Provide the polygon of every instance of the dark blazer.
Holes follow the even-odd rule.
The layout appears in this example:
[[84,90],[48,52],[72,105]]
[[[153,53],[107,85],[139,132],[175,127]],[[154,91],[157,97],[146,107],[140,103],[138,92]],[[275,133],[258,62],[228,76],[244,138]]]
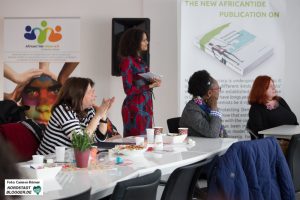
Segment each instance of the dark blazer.
[[[221,125],[222,125],[222,121],[219,117],[210,115],[204,111],[192,100],[190,100],[186,105],[183,111],[179,124],[180,127],[187,127],[188,129],[188,136],[193,136],[215,138],[219,137]],[[227,135],[225,128],[223,132],[225,138]]]

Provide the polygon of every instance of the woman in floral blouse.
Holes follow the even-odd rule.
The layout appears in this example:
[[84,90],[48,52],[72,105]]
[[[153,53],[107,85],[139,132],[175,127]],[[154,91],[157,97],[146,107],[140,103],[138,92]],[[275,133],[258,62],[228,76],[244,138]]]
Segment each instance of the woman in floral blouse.
[[161,80],[157,79],[147,80],[138,75],[141,73],[149,72],[149,66],[143,61],[141,56],[144,52],[148,51],[148,36],[146,32],[140,29],[135,28],[131,28],[126,31],[122,36],[120,40],[119,49],[119,55],[121,59],[120,66],[124,90],[126,95],[122,108],[122,113],[124,129],[123,137],[129,136],[144,135],[146,128],[152,128],[153,114],[152,89],[160,86]]

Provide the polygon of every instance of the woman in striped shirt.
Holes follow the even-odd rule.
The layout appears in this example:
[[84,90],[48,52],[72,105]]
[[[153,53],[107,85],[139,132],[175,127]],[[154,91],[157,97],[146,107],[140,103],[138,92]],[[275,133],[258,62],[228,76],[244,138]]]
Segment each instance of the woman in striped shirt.
[[60,90],[56,101],[52,108],[52,114],[47,127],[43,138],[37,152],[39,154],[46,154],[55,153],[55,146],[61,146],[70,147],[72,137],[71,133],[75,130],[86,129],[92,139],[94,136],[94,132],[99,137],[106,139],[107,129],[106,119],[108,111],[114,101],[114,97],[103,100],[100,106],[94,105],[95,98],[96,98],[94,86],[94,82],[88,78],[71,77],[66,81]]

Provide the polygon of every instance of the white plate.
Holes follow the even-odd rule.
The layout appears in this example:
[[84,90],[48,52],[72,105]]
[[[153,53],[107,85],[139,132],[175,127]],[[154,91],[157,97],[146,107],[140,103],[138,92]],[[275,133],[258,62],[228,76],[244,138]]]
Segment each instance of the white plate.
[[140,149],[128,148],[129,146],[134,147],[136,147],[136,145],[116,145],[118,146],[114,146],[116,147],[112,149],[114,153],[118,154],[122,154],[128,156],[142,155],[147,149],[147,148],[145,145],[144,148]]
[[46,179],[54,179],[57,174],[61,171],[62,167],[62,166],[44,167],[42,166],[44,165],[36,164],[31,164],[27,165],[22,165],[20,166],[20,170],[25,172],[29,178]]

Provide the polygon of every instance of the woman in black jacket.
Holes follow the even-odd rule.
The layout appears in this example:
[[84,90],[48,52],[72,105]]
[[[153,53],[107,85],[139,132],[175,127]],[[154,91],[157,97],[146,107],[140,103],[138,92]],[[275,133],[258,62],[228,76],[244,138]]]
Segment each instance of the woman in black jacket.
[[298,124],[296,115],[292,111],[288,105],[282,97],[277,96],[275,87],[274,82],[271,77],[267,76],[258,76],[255,80],[252,86],[249,96],[248,101],[251,106],[249,112],[249,119],[247,124],[247,128],[251,130],[255,134],[256,134],[258,138],[262,138],[264,135],[258,135],[258,131],[267,129],[282,125],[296,125]]

